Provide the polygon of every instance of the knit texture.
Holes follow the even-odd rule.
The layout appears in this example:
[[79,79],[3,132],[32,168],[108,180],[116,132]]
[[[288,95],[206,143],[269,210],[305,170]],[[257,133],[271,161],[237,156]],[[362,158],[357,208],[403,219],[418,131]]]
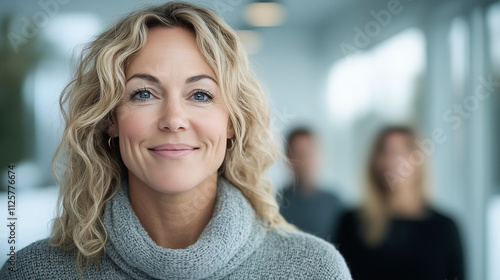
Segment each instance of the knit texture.
[[[140,223],[131,206],[128,196],[128,186],[125,180],[116,195],[105,205],[104,224],[108,233],[105,256],[100,260],[101,270],[94,266],[87,268],[83,275],[82,279],[352,279],[342,256],[331,244],[306,233],[285,231],[281,233],[275,230],[266,230],[263,221],[257,217],[251,205],[239,190],[223,178],[219,176],[216,202],[212,218],[195,244],[185,249],[166,249],[155,244]],[[75,251],[64,252],[59,248],[49,246],[47,238],[36,242],[17,252],[16,272],[8,271],[7,262],[0,271],[0,279],[78,279],[75,263]]]

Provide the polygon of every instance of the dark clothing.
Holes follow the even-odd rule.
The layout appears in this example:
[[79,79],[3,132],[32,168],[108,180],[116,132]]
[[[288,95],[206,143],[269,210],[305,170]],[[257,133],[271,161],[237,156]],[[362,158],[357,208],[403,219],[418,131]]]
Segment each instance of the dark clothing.
[[331,242],[332,228],[336,228],[340,215],[343,211],[342,205],[338,197],[328,192],[318,189],[311,193],[302,193],[299,187],[288,186],[284,190],[280,199],[280,211],[283,217],[289,222],[293,224],[303,231],[310,233]]
[[438,213],[434,210],[428,210],[424,218],[411,220],[399,219],[392,219],[386,237],[378,247],[368,247],[361,236],[360,223],[355,211],[349,211],[342,217],[334,243],[345,259],[351,271],[353,279],[360,280],[368,279],[373,280],[389,280],[393,279],[402,280],[412,279],[439,280],[460,280],[464,279],[463,259],[461,242],[456,225],[452,220]]

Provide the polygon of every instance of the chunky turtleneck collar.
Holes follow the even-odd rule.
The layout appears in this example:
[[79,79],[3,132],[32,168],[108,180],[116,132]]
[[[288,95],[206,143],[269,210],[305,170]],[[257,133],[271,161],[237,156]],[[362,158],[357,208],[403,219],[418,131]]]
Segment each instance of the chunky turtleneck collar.
[[239,266],[261,243],[266,232],[256,217],[254,210],[241,192],[224,178],[219,176],[216,202],[212,218],[200,236],[197,242],[185,249],[169,249],[158,246],[154,243],[140,223],[131,206],[128,195],[128,185],[124,179],[118,192],[106,205],[104,217],[104,224],[108,234],[108,240],[106,244],[106,254],[123,270],[136,279],[198,279],[223,277]]

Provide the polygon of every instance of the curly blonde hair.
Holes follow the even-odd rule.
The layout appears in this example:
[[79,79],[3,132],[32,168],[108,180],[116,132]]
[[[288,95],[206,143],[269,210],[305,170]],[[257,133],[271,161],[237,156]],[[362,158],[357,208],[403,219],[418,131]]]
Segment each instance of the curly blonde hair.
[[125,70],[130,61],[145,45],[149,29],[156,26],[177,27],[185,28],[195,33],[197,44],[207,62],[216,73],[235,133],[234,148],[227,151],[219,173],[236,186],[250,202],[258,216],[266,222],[268,229],[296,229],[280,215],[272,186],[265,173],[266,169],[281,155],[272,137],[269,106],[258,81],[249,66],[247,55],[233,29],[214,13],[207,9],[185,2],[170,2],[163,5],[150,7],[131,13],[99,36],[85,48],[81,55],[80,62],[73,79],[64,90],[59,101],[65,122],[63,136],[52,163],[61,187],[58,206],[59,214],[54,223],[51,236],[51,246],[59,246],[66,250],[76,249],[76,260],[79,271],[94,263],[99,267],[99,259],[104,252],[107,235],[103,222],[103,214],[105,203],[112,198],[119,188],[119,183],[127,171],[120,157],[118,149],[109,150],[107,129],[112,123],[117,105],[121,101],[125,86]]

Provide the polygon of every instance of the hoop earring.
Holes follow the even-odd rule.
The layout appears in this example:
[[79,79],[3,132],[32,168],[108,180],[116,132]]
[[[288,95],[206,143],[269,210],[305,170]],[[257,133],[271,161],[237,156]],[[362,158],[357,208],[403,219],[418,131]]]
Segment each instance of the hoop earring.
[[114,149],[114,145],[112,143],[112,139],[114,138],[109,137],[108,141],[108,145],[110,149]]
[[234,138],[233,138],[226,139],[229,141],[230,145],[226,145],[230,147],[227,147],[227,151],[231,151],[234,147],[235,146],[234,142],[235,142]]

